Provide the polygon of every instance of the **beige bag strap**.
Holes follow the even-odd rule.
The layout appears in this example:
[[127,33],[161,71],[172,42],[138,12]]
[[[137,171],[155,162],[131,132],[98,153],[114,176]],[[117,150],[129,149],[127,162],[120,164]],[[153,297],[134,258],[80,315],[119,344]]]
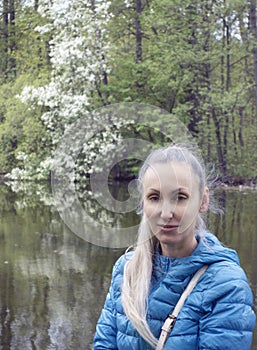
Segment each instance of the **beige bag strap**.
[[186,299],[192,291],[193,290],[202,274],[206,271],[208,265],[205,265],[197,271],[190,281],[185,290],[178,301],[173,311],[167,318],[164,323],[162,327],[162,331],[160,336],[155,350],[162,350],[167,339],[175,324],[178,315],[183,306]]

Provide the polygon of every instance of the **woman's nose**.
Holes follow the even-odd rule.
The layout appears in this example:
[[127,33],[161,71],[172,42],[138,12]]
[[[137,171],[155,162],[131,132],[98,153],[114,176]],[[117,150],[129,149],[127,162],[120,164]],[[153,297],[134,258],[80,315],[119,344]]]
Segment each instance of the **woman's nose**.
[[167,202],[169,203],[166,202],[162,203],[160,217],[166,220],[167,220],[171,219],[173,216],[175,208],[175,205],[173,203]]

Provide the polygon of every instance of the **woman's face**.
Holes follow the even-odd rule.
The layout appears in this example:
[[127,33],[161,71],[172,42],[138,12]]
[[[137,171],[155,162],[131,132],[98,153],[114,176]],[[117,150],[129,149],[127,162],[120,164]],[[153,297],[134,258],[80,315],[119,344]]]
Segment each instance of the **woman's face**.
[[166,255],[176,257],[186,256],[190,254],[197,244],[195,237],[195,228],[198,212],[207,210],[209,199],[208,189],[204,188],[204,193],[200,193],[199,186],[199,179],[192,171],[191,167],[185,162],[173,162],[166,163],[157,163],[148,168],[142,180],[143,192],[143,212],[148,221],[153,234],[157,237],[160,242],[163,254]]

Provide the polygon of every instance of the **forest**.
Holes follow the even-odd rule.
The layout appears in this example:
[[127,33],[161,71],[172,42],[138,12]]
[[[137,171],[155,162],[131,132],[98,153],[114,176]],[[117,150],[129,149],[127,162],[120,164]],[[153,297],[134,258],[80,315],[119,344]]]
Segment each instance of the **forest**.
[[[147,104],[161,108],[184,123],[197,142],[206,160],[217,164],[219,175],[224,183],[256,183],[257,145],[257,36],[256,0],[114,0],[110,1],[92,0],[0,0],[1,24],[0,49],[0,173],[13,179],[26,180],[44,180],[49,178],[53,155],[58,144],[71,125],[83,117],[90,125],[91,112],[101,107],[123,102],[135,102]],[[105,136],[96,134],[94,142],[85,152],[81,173],[86,173],[100,147],[108,149],[107,145],[118,141],[119,128],[114,131],[110,129]],[[135,133],[146,133],[138,128]],[[161,142],[156,135],[156,143]]]

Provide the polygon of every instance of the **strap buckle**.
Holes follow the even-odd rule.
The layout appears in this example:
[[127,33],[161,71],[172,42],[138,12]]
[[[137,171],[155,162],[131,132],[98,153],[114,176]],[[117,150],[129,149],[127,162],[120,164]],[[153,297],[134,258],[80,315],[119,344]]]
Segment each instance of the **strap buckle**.
[[168,334],[170,333],[174,326],[176,321],[176,316],[172,315],[174,314],[169,314],[169,315],[165,321],[161,329]]

